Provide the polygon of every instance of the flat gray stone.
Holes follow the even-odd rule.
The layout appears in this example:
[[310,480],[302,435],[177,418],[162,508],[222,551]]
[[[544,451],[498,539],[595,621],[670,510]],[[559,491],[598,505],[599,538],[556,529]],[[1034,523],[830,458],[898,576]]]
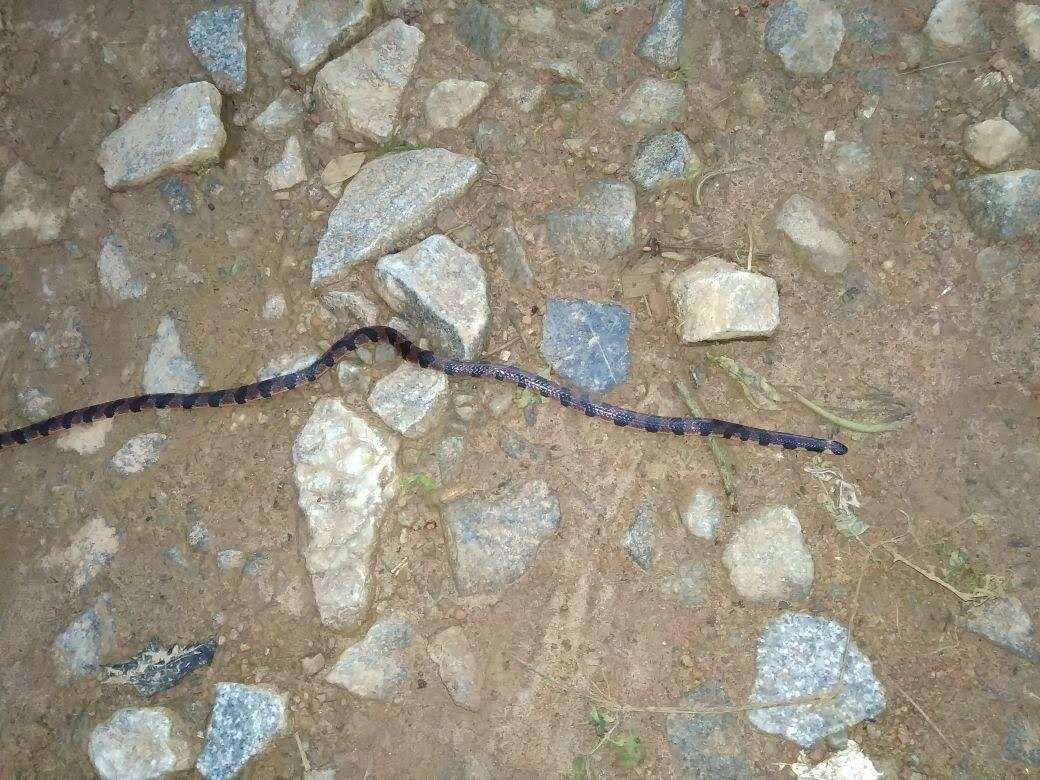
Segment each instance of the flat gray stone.
[[376,257],[430,225],[441,210],[453,204],[483,173],[481,160],[434,148],[409,151],[380,157],[364,166],[348,183],[337,205],[330,215],[327,229],[320,242],[312,265],[311,286],[330,284],[343,276],[356,264]]
[[783,506],[764,507],[759,513],[738,527],[723,554],[722,562],[729,571],[732,584],[742,598],[755,602],[805,599],[813,585],[814,569],[812,557],[804,542],[800,523],[792,510]]
[[531,564],[541,544],[555,534],[562,520],[558,500],[545,482],[539,480],[508,487],[486,497],[473,495],[461,498],[443,507],[443,517],[456,587],[460,595],[498,594],[524,574]]
[[283,141],[287,139],[292,131],[299,126],[304,112],[303,97],[301,93],[290,88],[285,88],[252,122],[252,126],[269,140],[274,141]]
[[840,679],[841,683],[836,696],[802,704],[751,709],[747,717],[760,730],[785,737],[807,749],[828,736],[882,714],[886,703],[883,691],[873,672],[871,663],[854,642],[849,641],[846,629],[834,621],[799,613],[787,612],[771,620],[759,638],[756,658],[757,674],[748,705],[775,703],[829,692]]
[[168,437],[162,433],[154,432],[139,435],[130,439],[114,454],[109,462],[110,467],[121,475],[126,476],[138,473],[158,462],[159,457],[167,445]]
[[91,762],[102,780],[150,780],[163,777],[169,773],[188,771],[195,763],[197,747],[187,726],[174,711],[162,707],[149,708],[128,708],[118,710],[107,720],[96,726],[91,733],[88,750]]
[[486,82],[474,80],[447,79],[436,84],[428,95],[425,104],[427,122],[433,130],[455,129],[477,110],[490,91],[490,87]]
[[106,187],[114,190],[140,186],[173,172],[194,169],[218,160],[227,136],[220,117],[222,102],[220,92],[209,82],[195,82],[176,87],[156,95],[123,124],[102,141],[97,160],[103,171]]
[[18,161],[5,172],[0,198],[0,238],[9,239],[13,244],[21,237],[30,242],[45,243],[59,238],[67,216],[67,209],[58,203],[46,181],[33,172],[26,163]]
[[287,724],[287,696],[268,686],[225,682],[217,684],[214,703],[210,716],[203,748],[196,764],[196,770],[208,780],[227,780],[236,776],[250,759],[264,750],[272,740],[285,731]]
[[780,57],[787,72],[801,76],[821,75],[828,72],[843,41],[845,29],[842,17],[830,2],[823,0],[783,0],[770,7],[769,15],[765,28],[765,45],[767,49]]
[[425,38],[422,32],[398,19],[392,19],[339,57],[324,66],[314,80],[314,94],[320,107],[332,120],[341,135],[356,134],[376,143],[387,142],[397,133],[402,96],[418,60],[420,49]]
[[51,653],[58,671],[60,681],[64,683],[87,676],[99,668],[101,657],[114,649],[116,623],[111,611],[111,597],[107,594],[102,594],[93,605],[75,618],[54,640],[51,647]]
[[683,85],[669,80],[654,78],[643,78],[623,100],[618,110],[617,117],[622,124],[629,126],[661,127],[678,121],[682,112],[685,99]]
[[698,488],[693,491],[688,502],[681,512],[681,521],[691,535],[709,541],[714,541],[717,527],[721,523],[723,511],[716,497],[712,492],[702,488]]
[[1033,621],[1018,598],[1013,595],[991,599],[970,608],[958,622],[966,628],[984,637],[990,641],[1034,663],[1040,663],[1040,644],[1037,640],[1036,632]]
[[496,10],[481,2],[468,2],[455,12],[454,23],[456,34],[461,41],[477,55],[488,60],[495,60],[508,33],[508,26]]
[[600,393],[609,391],[629,378],[631,364],[628,342],[631,314],[626,308],[616,305],[583,300],[551,297],[546,304],[539,351],[555,372],[571,384],[583,390]]
[[244,91],[247,79],[247,54],[245,34],[245,13],[241,7],[225,6],[198,12],[191,17],[186,27],[186,34],[188,46],[221,91],[230,94],[238,94]]
[[369,629],[362,640],[346,649],[326,676],[327,681],[346,689],[356,696],[367,699],[385,700],[393,697],[409,679],[407,652],[412,642],[413,628],[411,620],[402,613],[392,613],[378,619]]
[[482,677],[479,661],[470,642],[461,628],[457,626],[451,626],[435,634],[428,643],[428,652],[438,669],[439,675],[453,701],[460,707],[476,712],[483,706]]
[[197,391],[203,378],[201,373],[195,364],[182,353],[180,343],[180,337],[172,315],[166,314],[160,322],[143,371],[142,388],[144,393],[188,393]]
[[523,243],[511,222],[498,225],[493,237],[495,253],[495,258],[502,272],[511,282],[527,287],[531,286],[533,282],[533,273],[528,263]]
[[[700,715],[672,713],[666,716],[666,737],[672,752],[680,767],[679,777],[683,780],[747,780],[749,774],[743,735],[734,714]],[[696,710],[723,710],[732,706],[720,681],[712,680],[701,684],[678,699],[673,705],[677,708]]]
[[674,131],[644,137],[638,144],[633,161],[629,169],[629,175],[640,189],[647,190],[666,187],[677,182],[688,181],[701,167],[701,162],[693,150],[688,138],[682,132]]
[[405,363],[376,382],[368,398],[369,407],[392,429],[409,438],[420,438],[430,432],[447,406],[448,383],[445,375],[440,372],[427,370]]
[[293,66],[300,75],[309,73],[326,61],[333,49],[349,47],[363,36],[375,18],[379,0],[254,0],[254,9],[272,47]]
[[833,276],[842,273],[853,259],[852,248],[840,231],[836,223],[822,205],[803,195],[796,194],[791,196],[778,207],[774,220],[774,226],[779,236],[783,249],[819,273]]
[[924,33],[934,45],[948,48],[982,47],[988,42],[989,32],[981,16],[979,0],[936,0],[925,26]]
[[97,261],[97,267],[100,284],[112,300],[119,302],[140,298],[146,292],[146,284],[140,280],[134,269],[137,264],[124,240],[114,234],[105,237],[102,242]]
[[485,347],[490,323],[490,310],[487,279],[479,258],[457,246],[443,235],[435,234],[402,252],[380,258],[375,267],[376,289],[389,305],[436,345],[454,356],[469,359],[477,358]]
[[718,258],[708,258],[679,274],[671,283],[670,290],[676,311],[679,338],[688,343],[724,340],[771,335],[779,325],[779,300],[777,287],[774,279],[755,273],[749,272]]
[[610,179],[593,181],[583,186],[576,201],[571,205],[558,208],[546,214],[547,237],[552,248],[564,263],[584,263],[603,266],[635,245],[635,219],[637,210],[634,187],[626,182]]
[[639,40],[636,47],[636,54],[646,61],[663,69],[676,70],[680,66],[679,57],[682,44],[685,13],[685,0],[662,0],[655,14],[653,22],[650,27]]
[[633,520],[620,541],[620,545],[631,559],[635,563],[644,571],[650,571],[653,561],[654,526],[653,521],[653,506],[648,499],[643,501],[637,510]]
[[1032,169],[1022,169],[1011,171],[979,175],[962,181],[957,186],[966,215],[974,230],[981,235],[1001,240],[1008,240],[1030,235],[1036,235],[1040,229],[1040,171]]

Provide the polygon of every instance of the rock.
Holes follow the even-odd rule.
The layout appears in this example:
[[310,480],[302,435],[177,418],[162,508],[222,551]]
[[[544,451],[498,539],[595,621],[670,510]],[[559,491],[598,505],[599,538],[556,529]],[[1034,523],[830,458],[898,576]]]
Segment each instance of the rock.
[[527,260],[523,244],[520,238],[512,224],[501,224],[496,230],[493,236],[495,257],[503,274],[509,281],[529,288],[533,282],[533,274]]
[[298,127],[304,112],[303,97],[300,93],[290,88],[285,88],[252,122],[252,127],[269,140],[274,141],[286,140],[292,131]]
[[455,154],[445,149],[420,149],[380,157],[364,166],[349,182],[338,204],[329,217],[327,229],[319,244],[312,266],[311,286],[330,284],[343,276],[356,264],[374,258],[431,224],[441,210],[453,204],[482,175],[483,167],[479,159]]
[[651,502],[646,498],[638,508],[632,522],[620,541],[620,545],[634,562],[642,569],[648,572],[652,566],[653,556],[654,529],[653,524],[653,508]]
[[662,0],[657,10],[652,24],[639,40],[635,50],[637,55],[651,64],[666,70],[677,70],[680,64],[679,57],[682,44],[685,13],[685,0]]
[[42,328],[35,329],[29,333],[29,341],[40,353],[45,367],[52,369],[63,363],[72,363],[82,366],[89,364],[91,359],[91,351],[82,320],[75,308],[64,308],[60,313],[51,316]]
[[1023,264],[1023,256],[1015,251],[999,247],[986,247],[979,252],[976,259],[976,267],[979,274],[984,280],[991,281],[999,279],[1007,275]]
[[93,606],[76,617],[55,639],[51,648],[51,653],[59,672],[59,676],[64,683],[87,676],[98,668],[101,656],[110,652],[114,648],[115,628],[115,621],[110,611],[111,599],[108,594],[102,594]]
[[747,271],[717,258],[708,258],[675,277],[670,286],[671,295],[677,312],[679,337],[686,343],[724,340],[771,335],[779,324],[779,299],[775,281],[768,277]]
[[247,56],[245,34],[245,14],[243,8],[232,6],[225,6],[198,12],[190,18],[186,28],[188,46],[221,91],[230,94],[238,94],[244,91],[247,79]]
[[153,639],[143,650],[128,660],[104,666],[105,682],[112,684],[130,684],[143,696],[149,697],[170,689],[194,670],[211,664],[217,648],[217,639],[185,646],[175,645],[165,648],[157,639]]
[[1021,3],[1016,3],[1013,10],[1015,30],[1033,61],[1040,61],[1040,6]]
[[364,164],[366,155],[362,153],[354,153],[336,157],[329,161],[321,173],[322,184],[328,189],[341,184],[356,175]]
[[759,513],[738,527],[723,554],[722,562],[729,571],[731,582],[741,597],[749,601],[760,602],[785,600],[792,601],[807,598],[813,583],[814,569],[812,557],[804,542],[800,523],[792,510],[784,506],[764,507]]
[[13,245],[19,241],[19,236],[25,236],[24,240],[42,244],[58,239],[67,216],[67,210],[55,201],[46,182],[38,176],[23,162],[18,162],[7,169],[0,194],[0,238],[8,239]]
[[169,773],[189,770],[195,762],[197,750],[187,725],[170,709],[157,707],[153,708],[127,708],[116,711],[111,717],[94,728],[89,740],[89,756],[95,770],[103,780],[150,780],[163,777]]
[[288,190],[297,185],[307,181],[307,173],[298,136],[294,135],[287,140],[281,159],[269,168],[265,174],[265,179],[272,191]]
[[202,376],[196,365],[181,352],[179,335],[172,315],[166,314],[160,322],[143,371],[142,388],[145,393],[161,393],[172,392],[185,393],[196,392],[202,381]]
[[836,146],[834,153],[834,167],[835,177],[838,181],[856,183],[863,181],[869,175],[872,165],[872,159],[869,149],[860,143],[854,142],[847,142]]
[[114,454],[109,462],[110,467],[123,476],[127,476],[138,473],[158,462],[159,457],[167,445],[168,437],[160,432],[144,434],[131,438]]
[[521,112],[527,114],[532,114],[542,106],[547,93],[547,88],[543,85],[507,71],[499,81],[499,91],[503,102]]
[[139,298],[146,292],[146,285],[136,277],[131,268],[136,264],[125,242],[114,234],[104,238],[98,255],[97,266],[100,284],[112,299],[118,302]]
[[674,597],[685,606],[695,608],[703,605],[706,601],[710,580],[707,567],[702,562],[690,560],[679,562],[674,572],[668,572],[662,576],[660,584],[663,592]]
[[369,407],[392,429],[409,438],[420,438],[430,432],[447,405],[447,378],[443,373],[424,370],[409,364],[403,364],[393,372],[377,381],[368,398]]
[[780,735],[806,748],[863,720],[877,717],[885,708],[884,693],[873,672],[871,663],[848,637],[846,629],[836,622],[800,613],[786,612],[770,621],[759,638],[756,658],[757,674],[748,705],[778,702],[828,692],[840,680],[836,696],[824,698],[820,701],[787,706],[750,709],[748,718],[754,726],[767,733]]
[[298,502],[307,519],[309,534],[304,553],[321,619],[326,626],[354,630],[363,623],[373,596],[373,574],[374,552],[378,527],[396,486],[393,443],[386,440],[362,419],[346,409],[339,399],[326,398],[319,401],[293,446],[294,477],[299,494]]
[[423,0],[383,0],[383,6],[385,14],[390,17],[404,18],[405,20],[414,19],[421,15],[424,9],[424,5]]
[[618,121],[627,126],[641,126],[658,127],[678,121],[684,105],[684,91],[682,85],[671,81],[655,78],[643,78],[623,100],[617,112]]
[[703,488],[697,488],[693,492],[681,515],[682,522],[691,535],[709,541],[714,541],[716,529],[721,522],[723,511],[714,494]]
[[627,342],[630,323],[630,312],[621,306],[574,299],[552,298],[547,301],[543,322],[540,352],[555,372],[568,382],[583,390],[600,393],[609,391],[627,379],[629,375],[631,362]]
[[458,247],[443,235],[436,234],[402,252],[381,258],[375,266],[375,281],[377,290],[394,311],[401,313],[438,347],[457,357],[473,360],[481,353],[486,343],[490,322],[487,279],[478,257]]
[[56,443],[58,449],[75,452],[81,455],[92,454],[97,452],[103,448],[107,435],[111,429],[114,422],[112,418],[102,418],[89,425],[83,425],[72,429],[58,437]]
[[521,11],[517,23],[519,29],[527,35],[534,37],[548,37],[556,32],[557,22],[556,13],[550,7],[536,5]]
[[43,564],[46,569],[60,568],[67,573],[69,581],[69,594],[74,595],[92,582],[113,560],[120,544],[120,534],[106,523],[103,518],[97,517],[87,523],[72,536],[68,549],[54,549],[44,559]]
[[578,199],[573,205],[557,208],[546,215],[548,241],[564,263],[586,263],[601,266],[635,246],[635,223],[636,211],[635,190],[630,184],[612,179],[592,181],[582,187]]
[[258,372],[257,380],[261,381],[301,370],[313,364],[318,358],[319,354],[315,352],[294,352],[280,355],[271,359]]
[[326,61],[332,48],[345,48],[359,41],[375,18],[379,0],[253,0],[256,14],[273,48],[293,65],[298,74],[307,74]]
[[234,777],[250,758],[264,750],[271,741],[286,729],[287,707],[287,696],[268,686],[223,682],[216,685],[215,698],[206,733],[204,746],[195,766],[196,770],[208,780],[224,780]]
[[216,561],[219,569],[227,571],[239,568],[242,566],[245,557],[242,551],[235,549],[220,550],[216,556]]
[[1003,118],[987,119],[966,128],[964,139],[965,152],[971,159],[982,167],[992,169],[998,167],[1008,159],[1020,153],[1025,147],[1027,143],[1024,135],[1012,124]]
[[994,643],[1034,663],[1040,663],[1040,644],[1037,640],[1035,628],[1032,620],[1017,597],[1005,596],[988,600],[969,609],[964,617],[960,618],[958,622],[966,628],[984,637]]
[[[672,752],[681,767],[680,777],[692,780],[746,780],[749,776],[746,753],[743,747],[745,739],[734,715],[727,713],[712,715],[700,715],[672,713],[666,716],[666,737]],[[723,710],[732,706],[720,681],[712,680],[701,684],[678,699],[674,707],[685,709]]]
[[493,60],[497,57],[508,31],[507,26],[497,11],[481,2],[468,2],[455,12],[454,21],[456,35],[466,46],[478,56],[488,60]]
[[839,733],[836,738],[844,744],[843,748],[826,759],[813,766],[799,761],[789,766],[799,780],[880,780],[898,775],[898,769],[891,772],[883,769],[880,773],[869,757],[862,752],[856,742]]
[[507,456],[513,459],[531,463],[541,462],[545,454],[545,447],[529,441],[505,428],[499,435],[499,446]]
[[376,324],[380,319],[378,306],[368,298],[360,293],[349,290],[327,290],[321,296],[321,302],[330,312],[339,317],[345,316],[365,325]]
[[159,183],[155,188],[163,198],[172,213],[184,215],[194,214],[195,208],[192,198],[184,184],[179,181],[171,179]]
[[1040,726],[1034,721],[1020,715],[1012,715],[1007,720],[1005,728],[1005,736],[1002,748],[1002,754],[1008,761],[1015,761],[1030,766],[1040,766]]
[[475,712],[480,710],[483,704],[482,685],[480,665],[472,646],[462,629],[457,626],[451,626],[439,632],[429,641],[428,650],[431,659],[437,666],[439,675],[454,703],[460,707]]
[[306,657],[301,660],[301,668],[304,674],[308,676],[313,676],[324,670],[326,666],[326,660],[323,654],[319,653],[312,656]]
[[434,131],[456,128],[477,110],[490,91],[489,85],[482,81],[449,79],[437,83],[428,95],[425,103],[427,122]]
[[780,57],[786,70],[794,75],[805,76],[821,75],[828,72],[843,41],[845,29],[841,14],[830,3],[823,0],[783,0],[778,4],[771,6],[765,28],[765,45],[767,49]]
[[556,533],[561,521],[558,499],[545,482],[539,480],[507,487],[487,497],[471,495],[456,500],[443,507],[443,520],[456,587],[460,595],[465,596],[488,593],[496,595],[523,575],[531,564],[541,544]]
[[1031,168],[1012,171],[980,175],[961,181],[957,188],[963,202],[966,215],[974,230],[981,235],[1001,240],[1008,240],[1027,235],[1035,235],[1040,227],[1040,171]]
[[378,619],[369,629],[362,640],[346,649],[326,676],[327,681],[346,689],[356,696],[367,699],[385,700],[393,697],[409,678],[406,654],[411,645],[413,630],[412,621],[403,613],[392,613]]
[[287,307],[285,299],[282,294],[278,293],[268,297],[263,306],[261,312],[263,318],[268,320],[279,319],[285,315]]
[[936,0],[925,26],[924,33],[934,45],[957,48],[984,46],[990,36],[980,13],[978,0]]
[[791,196],[778,207],[774,220],[774,225],[784,250],[808,265],[814,270],[827,275],[836,275],[843,272],[853,258],[850,245],[841,233],[833,219],[820,204],[802,195],[796,194]]
[[633,161],[629,169],[629,175],[638,187],[644,190],[666,187],[676,182],[688,180],[698,172],[701,167],[701,162],[693,150],[686,136],[682,132],[674,131],[644,137],[638,144]]
[[121,126],[102,141],[97,160],[104,171],[104,180],[107,187],[114,190],[140,186],[176,171],[191,170],[218,160],[226,140],[226,134],[220,116],[222,102],[220,92],[209,82],[195,82],[176,87],[156,95]]
[[341,135],[357,134],[376,143],[388,142],[397,132],[402,96],[417,62],[420,48],[425,38],[421,31],[393,18],[339,57],[324,66],[315,78],[314,93],[319,106],[328,113]]
[[37,387],[27,387],[18,391],[18,400],[21,406],[23,414],[27,419],[34,422],[50,418],[54,399],[49,396],[43,388]]

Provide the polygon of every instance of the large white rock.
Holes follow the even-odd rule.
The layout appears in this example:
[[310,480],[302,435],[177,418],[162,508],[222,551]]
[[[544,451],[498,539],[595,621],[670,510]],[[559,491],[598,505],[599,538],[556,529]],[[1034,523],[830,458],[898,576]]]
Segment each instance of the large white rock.
[[772,506],[764,508],[737,529],[722,556],[723,565],[729,570],[731,583],[742,598],[756,602],[803,599],[808,596],[814,580],[813,559],[804,541],[800,522],[792,510],[785,506]]
[[193,169],[218,159],[227,137],[221,118],[221,93],[209,82],[194,82],[170,89],[153,97],[126,122],[102,141],[97,160],[103,169],[106,187],[114,190],[143,185],[172,172]]
[[349,46],[360,38],[374,19],[379,0],[254,0],[254,9],[271,45],[302,74],[309,73],[325,61],[333,48]]
[[190,769],[194,762],[198,750],[185,723],[171,710],[161,707],[148,708],[129,708],[119,710],[93,730],[89,743],[89,757],[96,771],[103,780],[150,780]]
[[285,140],[291,131],[298,126],[304,111],[302,94],[290,88],[284,88],[252,122],[252,127],[265,136],[268,140],[275,141]]
[[708,258],[673,279],[670,289],[677,315],[679,338],[688,343],[771,335],[779,324],[779,297],[775,281],[769,277],[746,271],[732,264],[716,258]]
[[924,33],[934,45],[958,48],[981,45],[988,39],[988,31],[981,16],[979,0],[936,0],[924,29]]
[[298,502],[306,517],[309,535],[304,553],[322,623],[331,627],[354,630],[364,622],[373,594],[373,558],[377,532],[386,508],[396,489],[395,445],[346,408],[339,399],[325,398],[318,402],[293,445],[294,476],[298,491]]
[[379,28],[344,54],[323,67],[315,78],[314,93],[320,106],[330,117],[342,135],[357,134],[378,144],[389,140],[397,131],[403,93],[415,67],[424,36],[419,29],[408,25],[399,19],[394,19]]
[[1030,58],[1034,61],[1040,60],[1040,5],[1016,3],[1014,10],[1014,20],[1016,32],[1029,53]]

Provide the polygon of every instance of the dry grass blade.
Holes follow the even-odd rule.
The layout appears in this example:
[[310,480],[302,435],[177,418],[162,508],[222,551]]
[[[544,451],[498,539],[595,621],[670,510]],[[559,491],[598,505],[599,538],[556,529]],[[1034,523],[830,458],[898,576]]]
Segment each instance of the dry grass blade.
[[893,560],[906,566],[932,582],[947,590],[963,602],[972,602],[991,598],[1001,595],[997,590],[987,587],[969,592],[963,592],[934,573],[924,569],[902,556],[888,545],[884,545],[884,549],[892,556]]
[[723,175],[728,175],[748,170],[749,166],[743,166],[734,168],[703,171],[698,177],[695,182],[693,190],[693,201],[695,206],[699,207],[702,205],[701,198],[701,192],[704,185],[709,181]]
[[876,423],[866,423],[846,419],[837,415],[823,407],[814,401],[792,390],[788,390],[791,396],[801,404],[826,421],[841,428],[852,432],[873,434],[887,432],[898,429],[902,426],[902,420],[891,421]]
[[[721,477],[728,504],[731,509],[735,509],[737,505],[736,497],[737,481],[735,474],[729,463],[721,444],[715,438],[709,438],[708,443]],[[677,392],[694,417],[702,417],[702,411],[692,392],[682,380],[675,380],[674,385]]]
[[782,409],[782,398],[780,394],[764,377],[753,370],[734,360],[725,356],[714,356],[708,355],[708,359],[720,368],[738,384],[748,401],[756,408],[767,411],[778,411]]

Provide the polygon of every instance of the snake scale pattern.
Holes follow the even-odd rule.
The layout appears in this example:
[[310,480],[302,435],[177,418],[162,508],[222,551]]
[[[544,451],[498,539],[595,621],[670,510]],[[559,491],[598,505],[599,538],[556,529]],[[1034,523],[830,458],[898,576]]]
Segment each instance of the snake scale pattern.
[[652,433],[663,432],[732,438],[769,445],[842,455],[847,452],[846,446],[837,441],[757,428],[720,420],[694,417],[666,417],[646,414],[590,399],[548,379],[508,364],[453,359],[422,349],[394,329],[386,326],[367,326],[347,333],[310,365],[297,371],[236,388],[194,393],[157,393],[124,398],[73,410],[17,429],[0,432],[0,448],[8,448],[101,419],[153,409],[185,409],[239,405],[292,390],[306,383],[314,382],[357,348],[368,343],[384,342],[392,346],[400,357],[421,367],[441,371],[450,376],[493,379],[510,382],[593,417],[609,421],[620,427],[635,427]]

